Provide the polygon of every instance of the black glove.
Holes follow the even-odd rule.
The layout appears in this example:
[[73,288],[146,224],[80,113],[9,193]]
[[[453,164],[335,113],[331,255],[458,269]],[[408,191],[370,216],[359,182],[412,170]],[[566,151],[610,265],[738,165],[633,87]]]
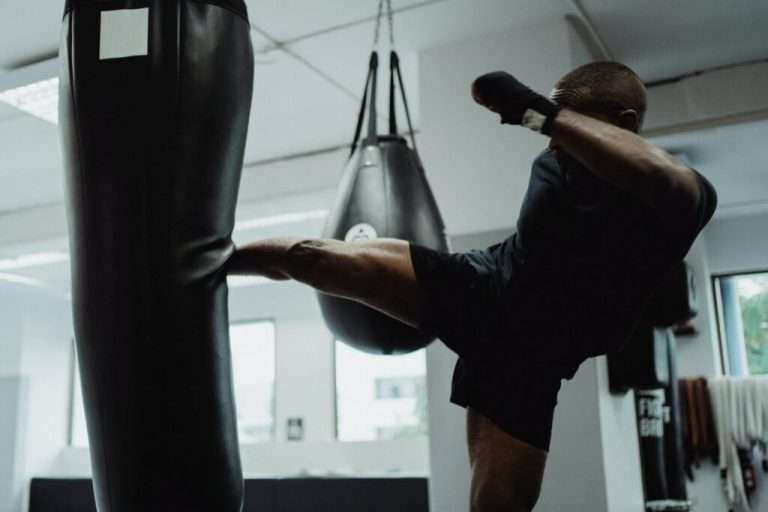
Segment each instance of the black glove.
[[503,124],[521,125],[536,131],[549,135],[552,124],[561,108],[545,97],[535,92],[520,82],[511,75],[502,71],[497,71],[482,75],[475,80],[472,85],[472,96],[477,103],[499,114]]

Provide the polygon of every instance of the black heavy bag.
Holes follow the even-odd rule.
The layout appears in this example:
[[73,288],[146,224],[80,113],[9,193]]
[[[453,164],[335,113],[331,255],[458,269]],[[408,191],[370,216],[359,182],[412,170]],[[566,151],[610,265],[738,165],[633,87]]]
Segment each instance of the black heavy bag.
[[682,418],[682,412],[679,382],[677,374],[677,343],[672,329],[665,329],[668,348],[668,355],[669,381],[665,388],[665,395],[669,413],[665,420],[665,466],[667,473],[667,483],[670,499],[683,501],[688,499],[685,472],[685,457]]
[[[351,242],[379,238],[395,238],[407,240],[432,249],[448,251],[443,222],[417,152],[397,55],[394,51],[390,55],[390,77],[389,136],[378,136],[376,126],[376,93],[378,58],[375,51],[371,56],[369,70],[349,160],[341,182],[335,205],[323,231],[323,237]],[[318,293],[320,306],[328,327],[339,340],[366,352],[381,354],[407,353],[422,348],[431,342],[434,338],[384,314],[355,302]],[[396,77],[402,95],[412,141],[411,148],[403,137],[398,136],[395,115],[395,81]],[[358,144],[369,94],[368,135]]]
[[632,388],[639,389],[654,389],[666,386],[670,382],[667,330],[655,327],[643,321],[635,330],[621,351],[609,353],[607,357],[610,388],[613,393],[623,393]]
[[635,395],[642,478],[645,498],[646,502],[665,500],[669,498],[665,460],[664,419],[665,393],[663,389],[648,389],[644,390],[637,390]]
[[67,187],[74,319],[97,504],[100,512],[240,511],[242,502],[242,485],[228,339],[227,291],[224,266],[233,250],[231,234],[249,116],[253,77],[253,56],[245,7],[241,0],[70,0],[65,10],[61,49],[60,122]]
[[695,284],[695,278],[692,267],[681,261],[672,267],[664,277],[657,289],[644,314],[654,326],[666,327],[690,320],[698,314],[698,302]]

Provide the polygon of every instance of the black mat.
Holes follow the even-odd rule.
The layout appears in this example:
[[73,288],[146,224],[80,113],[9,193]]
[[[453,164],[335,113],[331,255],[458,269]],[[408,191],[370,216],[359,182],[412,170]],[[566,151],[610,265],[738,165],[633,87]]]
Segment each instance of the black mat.
[[[243,512],[327,512],[352,511],[379,512],[428,512],[427,478],[291,478],[287,479],[246,479],[245,484],[245,504]],[[37,478],[31,480],[29,512],[96,512],[90,479],[47,479]]]

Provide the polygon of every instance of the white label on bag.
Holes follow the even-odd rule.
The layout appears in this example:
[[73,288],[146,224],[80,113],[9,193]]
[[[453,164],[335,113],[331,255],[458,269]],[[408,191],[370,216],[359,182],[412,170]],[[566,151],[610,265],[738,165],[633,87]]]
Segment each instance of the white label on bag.
[[352,242],[372,240],[376,239],[378,236],[374,227],[368,224],[362,223],[356,225],[349,229],[345,237],[345,242]]
[[142,8],[138,9],[130,9],[103,11],[101,15],[100,42],[100,59],[103,60],[148,55],[149,23],[149,8]]

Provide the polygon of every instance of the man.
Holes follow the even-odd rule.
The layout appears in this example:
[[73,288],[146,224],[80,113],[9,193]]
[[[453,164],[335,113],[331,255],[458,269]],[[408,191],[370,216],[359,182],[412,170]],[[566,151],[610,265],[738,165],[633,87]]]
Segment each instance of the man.
[[635,73],[619,63],[598,62],[580,67],[558,81],[550,100],[534,92],[506,73],[494,71],[475,80],[471,92],[476,102],[501,116],[502,123],[528,127],[552,138],[549,147],[536,159],[514,236],[484,251],[445,255],[400,240],[382,239],[351,244],[330,240],[266,240],[243,247],[232,257],[230,272],[262,275],[275,279],[295,279],[326,293],[359,301],[420,329],[432,332],[460,356],[454,376],[452,401],[466,408],[469,452],[472,471],[471,510],[531,511],[538,498],[550,439],[554,407],[562,378],[570,379],[584,359],[620,349],[640,318],[643,308],[665,272],[684,257],[696,236],[713,215],[717,194],[704,178],[638,135],[646,108],[645,88]]

